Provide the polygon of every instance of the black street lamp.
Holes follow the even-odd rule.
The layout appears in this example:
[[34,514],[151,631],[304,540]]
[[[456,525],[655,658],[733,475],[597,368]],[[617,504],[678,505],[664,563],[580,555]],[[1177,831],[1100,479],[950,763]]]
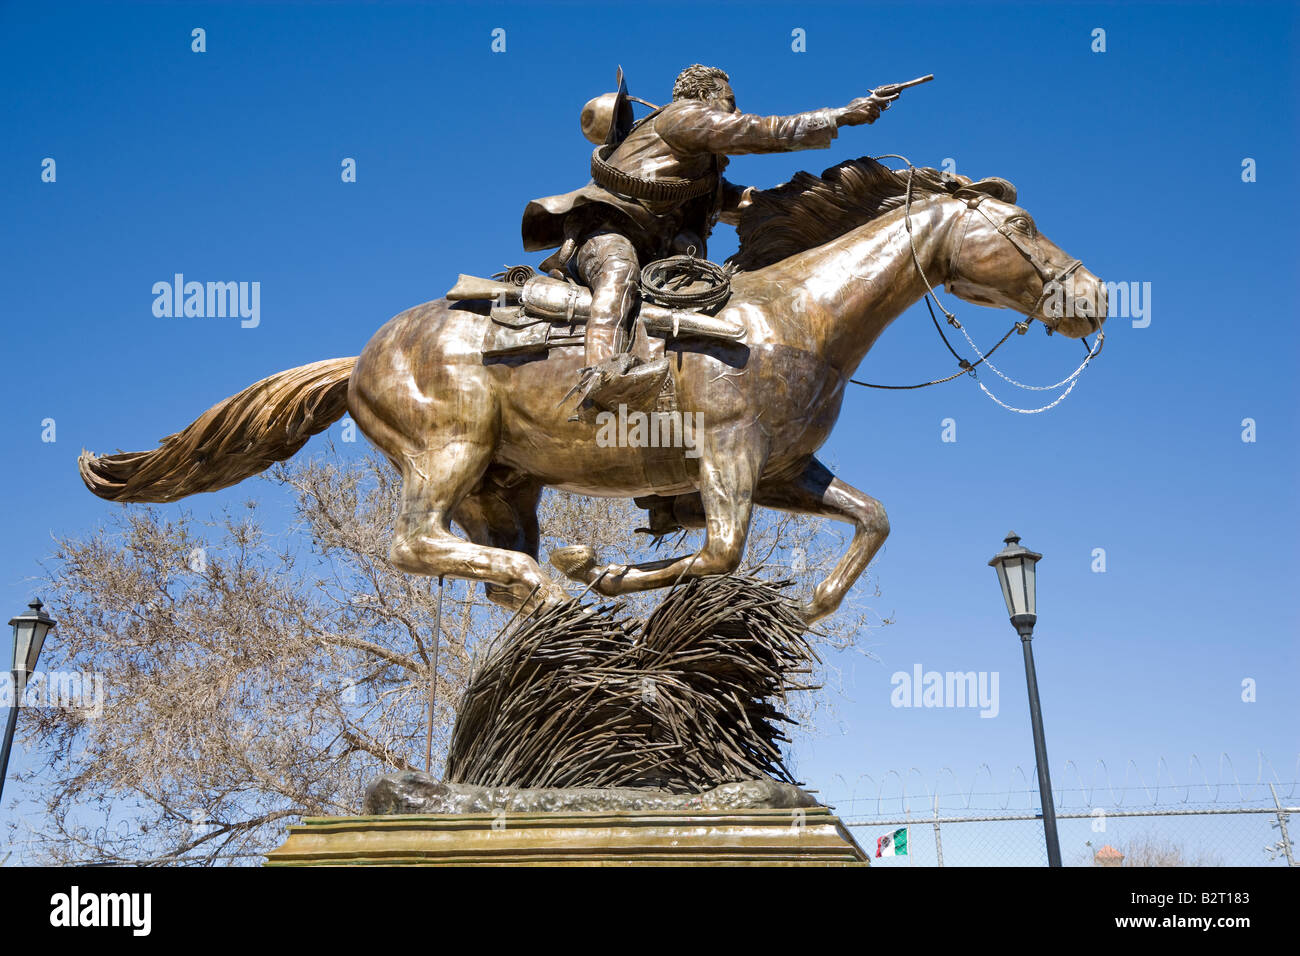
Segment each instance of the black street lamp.
[[56,622],[43,612],[40,599],[34,599],[29,605],[29,613],[13,617],[8,624],[14,628],[12,669],[14,696],[3,739],[3,749],[0,753],[0,795],[2,795],[20,706],[29,675],[35,671],[44,642],[49,630],[56,626]]
[[1020,546],[1020,539],[1013,531],[1004,540],[1005,548],[988,562],[996,569],[1012,625],[1021,637],[1025,667],[1049,867],[1061,867],[1061,859],[1040,703],[1031,643],[1036,617],[1036,564],[1043,556]]

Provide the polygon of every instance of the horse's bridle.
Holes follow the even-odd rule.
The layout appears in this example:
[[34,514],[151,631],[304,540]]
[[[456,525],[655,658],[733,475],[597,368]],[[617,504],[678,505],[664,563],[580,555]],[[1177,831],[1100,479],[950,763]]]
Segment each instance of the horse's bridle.
[[[851,383],[879,389],[902,390],[921,388],[950,381],[964,374],[975,376],[975,368],[986,361],[1015,331],[1022,334],[1028,331],[1028,322],[1017,321],[1007,333],[986,353],[980,352],[953,313],[943,306],[922,267],[913,232],[911,217],[915,168],[907,158],[896,154],[885,154],[874,159],[893,158],[902,160],[909,167],[904,209],[904,219],[914,264],[927,289],[925,299],[933,324],[950,353],[958,360],[959,371],[947,377],[915,385],[881,385],[850,379]],[[1025,238],[1007,226],[1007,220],[997,223],[980,207],[989,194],[970,189],[968,195],[959,197],[967,202],[966,225],[958,245],[949,261],[948,277],[953,276],[970,224],[970,214],[976,210],[1035,268],[1043,285],[1039,296],[1025,319],[1032,320],[1054,289],[1082,265],[1081,260],[1072,258],[1056,271]],[[957,354],[948,341],[934,313],[931,302],[938,307],[952,327],[961,330],[980,357],[973,363]],[[1068,381],[1074,379],[1100,351],[1104,338],[1098,322],[1089,317],[1098,335],[1096,347],[1089,347],[1085,337],[1082,341],[1089,356]],[[1055,330],[1044,323],[1049,336]]]
[[[1031,245],[1026,238],[1007,225],[1009,217],[998,224],[982,208],[982,202],[986,195],[978,194],[968,199],[968,218],[972,211],[978,212],[1001,235],[1034,267],[1042,283],[1042,292],[1025,318],[1032,319],[1041,309],[1044,302],[1060,284],[1082,265],[1081,259],[1072,258],[1056,271],[1040,254],[1035,243]],[[955,274],[961,249],[969,226],[969,217],[961,240],[950,261],[949,274]]]

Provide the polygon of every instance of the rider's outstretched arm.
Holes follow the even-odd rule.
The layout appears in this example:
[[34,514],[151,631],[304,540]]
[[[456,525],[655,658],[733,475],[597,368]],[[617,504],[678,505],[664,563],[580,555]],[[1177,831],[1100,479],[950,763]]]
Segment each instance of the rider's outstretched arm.
[[828,147],[835,138],[839,127],[873,122],[893,98],[863,97],[842,108],[829,108],[782,116],[770,116],[733,112],[704,100],[687,102],[654,118],[655,130],[674,150],[731,155],[784,152]]

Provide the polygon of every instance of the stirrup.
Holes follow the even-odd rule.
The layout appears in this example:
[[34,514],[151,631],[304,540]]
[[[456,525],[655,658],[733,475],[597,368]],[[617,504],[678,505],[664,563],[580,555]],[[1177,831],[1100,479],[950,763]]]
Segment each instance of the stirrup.
[[650,362],[633,366],[620,373],[602,375],[587,391],[586,398],[594,405],[608,411],[617,411],[622,406],[638,411],[652,411],[669,375],[669,364],[666,357],[661,357]]

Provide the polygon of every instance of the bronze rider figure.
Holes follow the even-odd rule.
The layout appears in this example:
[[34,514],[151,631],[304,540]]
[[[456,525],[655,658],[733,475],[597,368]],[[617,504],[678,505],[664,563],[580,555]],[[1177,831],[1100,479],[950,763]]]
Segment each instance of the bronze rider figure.
[[560,248],[541,265],[555,276],[567,270],[592,291],[592,306],[585,333],[585,366],[579,391],[594,406],[615,411],[620,404],[643,409],[652,405],[668,375],[667,358],[641,364],[625,350],[638,297],[640,268],[652,260],[689,252],[707,258],[707,238],[718,219],[734,226],[750,191],[730,183],[722,175],[730,155],[769,153],[829,147],[840,127],[873,123],[898,95],[858,97],[847,105],[776,117],[739,112],[727,72],[695,63],[676,78],[671,102],[633,124],[630,99],[619,71],[619,92],[592,101],[582,113],[583,133],[599,145],[592,159],[592,181],[576,191],[529,202],[521,226],[526,251]]

